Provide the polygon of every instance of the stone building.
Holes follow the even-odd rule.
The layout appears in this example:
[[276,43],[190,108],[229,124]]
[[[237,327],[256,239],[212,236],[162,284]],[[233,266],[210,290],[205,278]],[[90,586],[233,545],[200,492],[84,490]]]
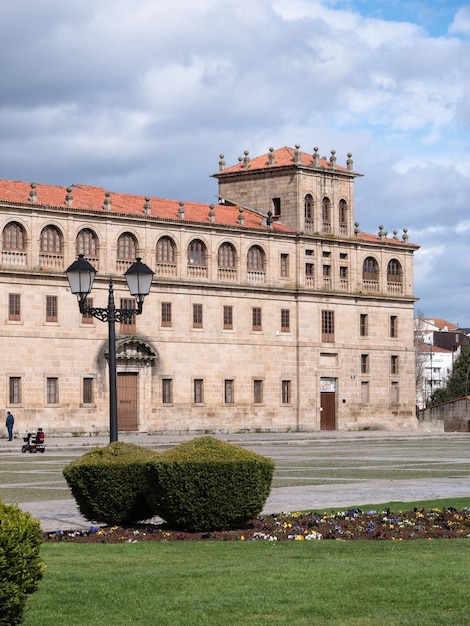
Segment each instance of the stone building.
[[145,300],[143,313],[117,327],[117,364],[118,420],[120,430],[151,432],[317,431],[323,429],[416,429],[413,333],[413,254],[418,246],[409,243],[406,228],[389,236],[381,225],[376,235],[361,232],[354,215],[354,171],[350,154],[345,167],[337,164],[334,150],[329,158],[303,152],[297,147],[274,150],[252,160],[247,151],[233,167],[226,167],[221,155],[217,174],[219,203],[211,205],[116,193],[83,184],[66,187],[0,180],[0,210],[2,245],[0,273],[3,316],[0,324],[3,346],[0,385],[6,408],[14,412],[19,432],[40,426],[50,433],[96,433],[108,430],[107,324],[80,313],[75,298],[69,291],[65,271],[81,252],[99,272],[88,305],[107,307],[109,276],[113,278],[117,307],[134,307],[122,275],[138,256],[155,272],[151,293]]

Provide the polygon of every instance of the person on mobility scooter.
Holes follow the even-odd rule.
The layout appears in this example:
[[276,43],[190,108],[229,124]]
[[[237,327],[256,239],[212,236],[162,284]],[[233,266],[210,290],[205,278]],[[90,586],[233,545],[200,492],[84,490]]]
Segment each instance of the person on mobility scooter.
[[45,436],[42,428],[38,428],[36,435],[32,433],[27,433],[26,437],[23,437],[24,443],[21,450],[24,453],[28,451],[31,453],[35,453],[39,451],[41,453],[45,453],[45,447],[44,442]]

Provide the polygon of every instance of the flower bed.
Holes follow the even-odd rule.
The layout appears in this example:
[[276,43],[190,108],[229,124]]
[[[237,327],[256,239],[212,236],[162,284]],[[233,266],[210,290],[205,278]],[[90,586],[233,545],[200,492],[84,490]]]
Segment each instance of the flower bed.
[[205,540],[234,541],[299,541],[334,540],[400,540],[454,538],[470,538],[470,509],[466,508],[460,511],[451,507],[441,509],[423,509],[404,512],[393,512],[389,509],[381,511],[364,511],[357,509],[335,512],[285,513],[267,516],[259,516],[241,529],[226,531],[216,531],[208,533],[191,533],[172,530],[164,524],[140,524],[129,527],[118,526],[108,527],[91,527],[85,531],[59,531],[44,534],[43,540],[47,542],[56,542],[65,541],[79,543],[131,543],[143,541],[198,541]]

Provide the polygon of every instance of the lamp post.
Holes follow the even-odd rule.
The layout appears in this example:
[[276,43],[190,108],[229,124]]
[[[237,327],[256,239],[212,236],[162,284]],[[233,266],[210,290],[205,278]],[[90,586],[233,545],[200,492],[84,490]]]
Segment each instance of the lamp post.
[[141,258],[137,258],[124,274],[131,295],[137,299],[137,309],[117,309],[115,305],[112,277],[109,278],[108,300],[108,306],[104,308],[86,306],[86,298],[91,292],[96,274],[95,268],[80,254],[77,260],[72,263],[66,271],[68,281],[70,286],[71,292],[77,296],[80,313],[89,315],[102,321],[108,321],[108,352],[109,382],[109,409],[110,431],[110,443],[118,441],[117,404],[116,363],[116,339],[115,324],[131,318],[142,313],[144,297],[149,293],[154,272],[145,264],[141,262]]

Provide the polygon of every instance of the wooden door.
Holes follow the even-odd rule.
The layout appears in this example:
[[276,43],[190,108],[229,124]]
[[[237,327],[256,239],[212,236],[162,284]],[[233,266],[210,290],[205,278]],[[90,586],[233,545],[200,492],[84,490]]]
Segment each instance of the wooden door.
[[117,409],[118,431],[138,431],[137,418],[137,391],[138,373],[121,372],[117,374]]
[[321,392],[321,407],[320,430],[336,430],[336,418],[335,414],[336,400],[336,394],[333,390],[328,392]]

